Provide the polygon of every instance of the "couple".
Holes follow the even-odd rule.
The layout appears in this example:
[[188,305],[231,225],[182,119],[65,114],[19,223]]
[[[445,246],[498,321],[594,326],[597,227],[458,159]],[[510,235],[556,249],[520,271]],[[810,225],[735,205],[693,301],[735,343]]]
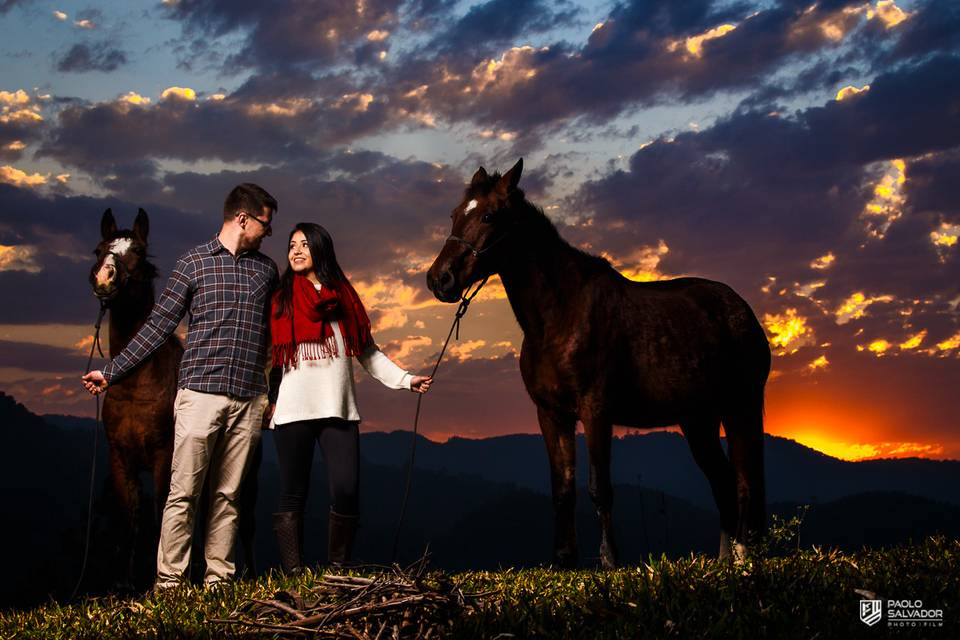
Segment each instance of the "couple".
[[[247,182],[234,188],[225,200],[220,234],[186,253],[178,261],[148,319],[121,354],[99,371],[92,371],[81,379],[89,392],[97,394],[142,362],[170,335],[189,311],[187,345],[181,364],[175,406],[175,432],[170,491],[163,513],[155,590],[167,589],[184,581],[189,564],[194,515],[205,477],[210,479],[211,498],[205,548],[207,585],[231,579],[235,572],[233,553],[237,530],[237,498],[263,426],[274,428],[281,476],[280,506],[274,520],[283,570],[294,573],[302,564],[303,515],[315,440],[320,442],[328,468],[331,496],[329,562],[348,561],[358,517],[359,414],[356,407],[351,358],[356,356],[367,371],[388,387],[426,393],[433,379],[412,375],[391,362],[374,344],[365,308],[337,262],[330,236],[319,224],[299,223],[289,237],[287,268],[281,279],[275,262],[258,251],[264,237],[269,236],[278,202],[261,187]],[[265,372],[271,342],[273,355],[269,394]]]

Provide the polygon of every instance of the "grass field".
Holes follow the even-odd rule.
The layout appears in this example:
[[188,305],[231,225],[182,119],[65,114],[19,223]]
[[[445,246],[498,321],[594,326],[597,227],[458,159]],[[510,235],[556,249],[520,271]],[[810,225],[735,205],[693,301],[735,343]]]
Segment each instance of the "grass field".
[[[427,580],[449,581],[467,593],[485,592],[474,607],[455,614],[441,636],[463,638],[903,638],[958,638],[960,629],[960,541],[935,536],[915,544],[844,554],[834,550],[801,549],[736,565],[697,555],[678,559],[652,558],[640,566],[609,571],[533,569],[447,574],[431,571]],[[138,599],[98,598],[67,606],[53,604],[28,611],[8,611],[0,614],[0,638],[211,638],[248,636],[252,629],[210,622],[229,617],[252,598],[269,598],[282,589],[301,591],[313,587],[322,575],[322,569],[293,578],[272,574],[253,581],[240,581],[215,590],[186,586]],[[859,620],[859,602],[870,591],[877,599],[922,600],[924,608],[943,609],[944,626],[889,627],[887,616],[870,628]],[[368,570],[351,572],[355,575],[371,575]],[[274,632],[259,631],[266,638]]]

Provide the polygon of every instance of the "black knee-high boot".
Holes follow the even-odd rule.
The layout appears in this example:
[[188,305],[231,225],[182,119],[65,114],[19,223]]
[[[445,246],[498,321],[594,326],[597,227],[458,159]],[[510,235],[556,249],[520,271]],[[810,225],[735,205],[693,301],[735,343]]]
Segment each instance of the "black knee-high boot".
[[346,564],[350,559],[359,517],[355,515],[346,515],[338,513],[331,509],[329,513],[328,561],[330,564],[341,565]]
[[273,525],[277,540],[282,570],[288,574],[296,574],[301,571],[303,560],[303,512],[280,512],[273,514]]

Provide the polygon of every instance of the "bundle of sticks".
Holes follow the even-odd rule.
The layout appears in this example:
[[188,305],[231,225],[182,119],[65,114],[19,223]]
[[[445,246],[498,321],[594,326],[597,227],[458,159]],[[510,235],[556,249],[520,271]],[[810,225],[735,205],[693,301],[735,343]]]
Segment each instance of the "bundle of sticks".
[[303,592],[279,591],[270,599],[253,599],[245,603],[225,619],[212,619],[207,622],[245,627],[252,633],[366,640],[380,640],[408,638],[431,638],[444,636],[456,619],[472,610],[480,599],[493,593],[465,593],[443,572],[427,571],[427,554],[405,569],[395,566],[363,565],[356,568],[363,576],[323,573],[313,586]]

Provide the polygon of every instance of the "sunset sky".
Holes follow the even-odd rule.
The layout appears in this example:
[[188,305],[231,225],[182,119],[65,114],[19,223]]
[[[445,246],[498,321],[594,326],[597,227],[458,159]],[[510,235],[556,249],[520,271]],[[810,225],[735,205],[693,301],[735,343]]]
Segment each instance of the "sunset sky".
[[[93,414],[95,404],[79,385],[98,305],[87,281],[103,209],[112,207],[121,227],[129,228],[139,206],[149,211],[158,294],[177,256],[217,232],[223,198],[237,182],[256,181],[277,197],[281,206],[263,250],[284,266],[286,236],[295,221],[318,221],[330,230],[341,262],[369,309],[383,351],[412,371],[430,370],[456,308],[437,302],[425,287],[425,273],[449,232],[449,214],[477,166],[506,170],[522,155],[526,167],[520,185],[571,244],[605,257],[626,276],[639,281],[693,275],[728,282],[750,303],[767,331],[775,355],[766,400],[766,430],[845,459],[915,456],[960,459],[960,3],[955,0],[852,2],[733,1],[561,2],[542,0],[176,1],[70,2],[0,0],[0,388],[37,413]],[[498,281],[493,280],[476,300],[424,406],[421,431],[433,439],[538,431],[534,410],[520,379],[517,361],[521,335]],[[361,372],[357,393],[365,431],[411,427],[415,396],[386,390]]]

